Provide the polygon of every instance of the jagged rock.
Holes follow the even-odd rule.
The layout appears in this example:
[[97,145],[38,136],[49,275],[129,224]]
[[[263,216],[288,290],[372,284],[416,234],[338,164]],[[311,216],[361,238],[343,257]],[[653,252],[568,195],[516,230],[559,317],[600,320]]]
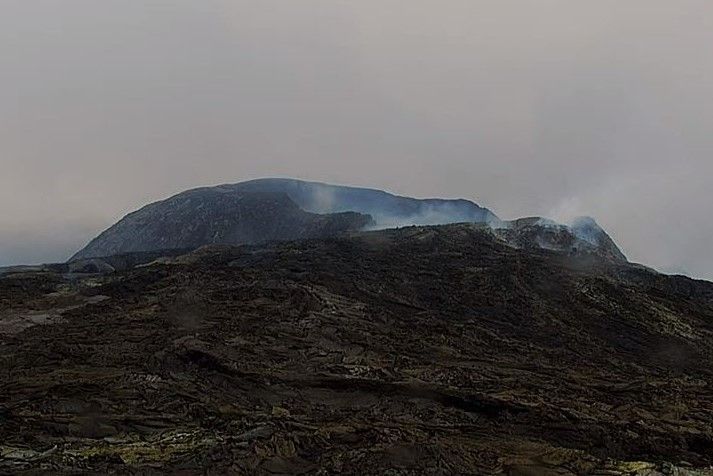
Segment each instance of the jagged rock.
[[209,245],[180,256],[147,262],[152,253],[105,258],[117,271],[101,276],[66,275],[66,266],[29,269],[0,276],[0,322],[13,325],[18,316],[56,315],[60,317],[0,334],[0,473],[107,474],[501,474],[708,474],[713,460],[713,370],[713,283],[664,275],[607,255],[571,253],[572,230],[553,230],[554,250],[528,244],[543,228],[531,220],[516,225],[503,235],[480,223],[359,232],[313,240],[281,241],[241,246]]

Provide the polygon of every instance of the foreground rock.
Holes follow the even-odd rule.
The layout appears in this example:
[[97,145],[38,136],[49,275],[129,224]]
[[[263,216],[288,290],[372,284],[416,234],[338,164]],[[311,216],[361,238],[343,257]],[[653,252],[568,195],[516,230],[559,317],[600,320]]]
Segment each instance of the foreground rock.
[[[604,256],[521,246],[487,227],[476,225],[449,225],[353,234],[345,237],[238,247],[215,246],[142,264],[118,266],[146,260],[113,258],[111,274],[64,274],[48,268],[0,276],[0,322],[12,322],[0,336],[0,473],[37,472],[239,474],[702,474],[713,462],[713,348],[713,283],[663,275]],[[17,324],[19,317],[43,317]]]

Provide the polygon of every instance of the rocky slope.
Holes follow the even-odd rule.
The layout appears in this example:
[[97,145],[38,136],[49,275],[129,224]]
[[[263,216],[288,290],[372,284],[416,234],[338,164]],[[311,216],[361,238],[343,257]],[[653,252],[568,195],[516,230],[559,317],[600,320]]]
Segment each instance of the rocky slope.
[[72,259],[100,257],[129,252],[190,248],[214,243],[247,244],[267,241],[332,236],[369,227],[380,228],[417,224],[421,225],[466,222],[485,223],[498,220],[492,212],[467,200],[417,199],[397,196],[378,190],[339,186],[288,179],[260,179],[237,184],[203,188],[187,191],[160,202],[151,204],[129,215],[107,230],[76,254]]
[[291,179],[282,179],[268,178],[221,186],[223,189],[257,192],[277,192],[287,194],[304,210],[316,213],[330,213],[352,211],[370,215],[375,221],[375,227],[382,228],[411,225],[432,225],[464,222],[487,223],[498,220],[497,216],[491,211],[468,200],[460,199],[419,199],[394,195],[380,190],[365,188],[342,186]]
[[353,212],[348,212],[322,215],[303,211],[283,192],[269,192],[244,191],[216,187],[187,191],[163,201],[151,204],[127,216],[93,240],[70,260],[109,256],[123,253],[161,250],[194,248],[208,244],[246,244],[277,240],[299,239],[332,236],[345,232],[359,230],[373,223],[369,216]]
[[588,256],[595,256],[603,259],[621,262],[627,262],[626,257],[607,233],[590,217],[581,217],[574,220],[572,224],[565,225],[540,217],[533,217],[504,222],[499,222],[493,226],[495,234],[514,246],[530,249],[543,249],[562,252],[581,257]]
[[[231,474],[596,474],[600,475],[705,474],[713,461],[713,347],[713,284],[681,277],[667,276],[604,255],[572,253],[569,247],[522,247],[517,238],[475,223],[357,233],[340,237],[234,247],[214,246],[158,259],[150,254],[113,259],[115,271],[103,274],[73,273],[63,266],[0,275],[0,473]],[[527,235],[530,223],[509,228]]]

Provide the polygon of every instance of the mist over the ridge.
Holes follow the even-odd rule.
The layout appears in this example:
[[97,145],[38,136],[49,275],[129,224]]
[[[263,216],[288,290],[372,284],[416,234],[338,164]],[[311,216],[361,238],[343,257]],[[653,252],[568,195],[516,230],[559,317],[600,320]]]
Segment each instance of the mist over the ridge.
[[300,2],[219,0],[187,1],[4,0],[0,22],[0,264],[63,260],[127,212],[190,187],[268,176],[286,176],[379,188],[404,195],[470,199],[507,219],[541,214],[563,222],[579,215],[593,215],[630,258],[662,269],[713,279],[712,222],[706,219],[712,199],[708,181],[713,171],[713,113],[705,101],[713,95],[713,15],[709,2],[652,0],[573,2],[568,0],[506,1],[305,0]]

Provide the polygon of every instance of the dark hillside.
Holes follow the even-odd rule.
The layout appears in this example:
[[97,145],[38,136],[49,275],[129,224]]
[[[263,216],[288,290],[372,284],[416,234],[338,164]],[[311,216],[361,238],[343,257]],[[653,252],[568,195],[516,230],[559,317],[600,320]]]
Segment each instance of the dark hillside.
[[0,276],[0,472],[84,470],[90,472],[289,474],[453,474],[655,474],[647,471],[705,468],[713,464],[713,392],[708,384],[713,376],[713,284],[657,274],[642,267],[600,257],[512,246],[489,230],[472,224],[357,233],[353,236],[238,247],[214,246],[123,271],[68,280],[65,275],[24,273]]

